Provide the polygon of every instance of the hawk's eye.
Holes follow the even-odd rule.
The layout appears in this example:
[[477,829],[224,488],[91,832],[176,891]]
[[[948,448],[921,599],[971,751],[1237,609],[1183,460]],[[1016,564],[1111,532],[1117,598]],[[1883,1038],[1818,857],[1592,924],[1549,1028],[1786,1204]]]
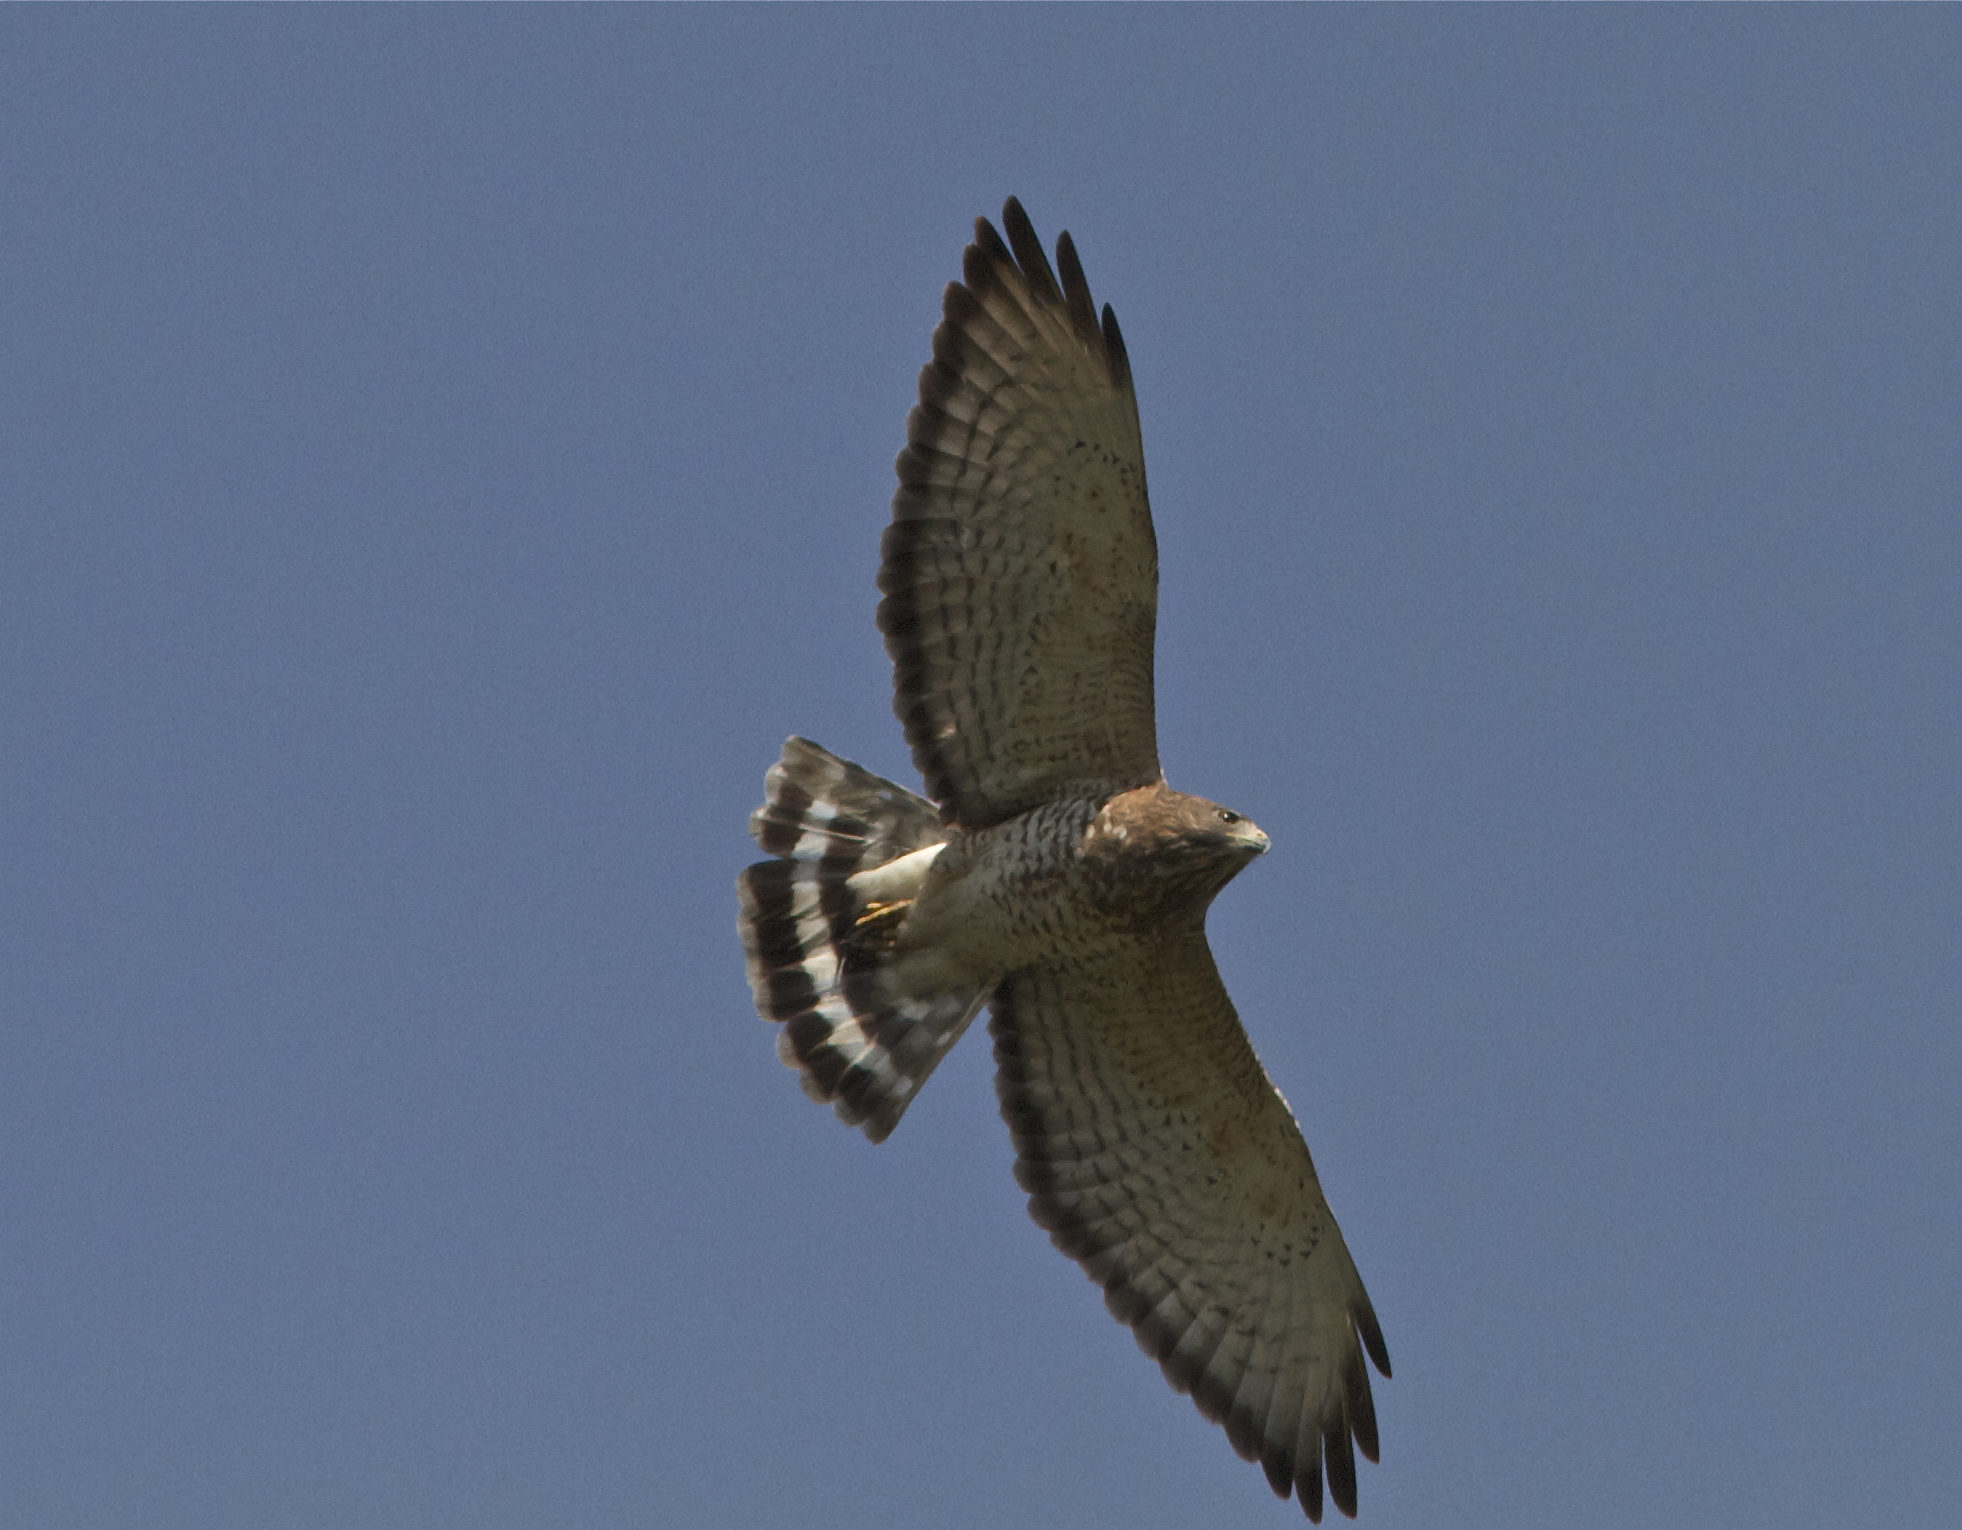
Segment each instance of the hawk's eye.
[[1219,820],[1223,823],[1229,825],[1237,824],[1242,821],[1241,816],[1231,811],[1222,809],[1218,814]]

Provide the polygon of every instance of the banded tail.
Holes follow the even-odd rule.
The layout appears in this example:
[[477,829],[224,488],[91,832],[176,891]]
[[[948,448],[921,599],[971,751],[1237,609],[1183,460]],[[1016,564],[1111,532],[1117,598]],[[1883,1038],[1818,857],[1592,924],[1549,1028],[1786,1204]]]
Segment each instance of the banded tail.
[[791,737],[766,778],[766,800],[751,817],[750,830],[761,849],[776,858],[752,865],[739,876],[740,925],[755,1002],[764,1018],[781,1023],[778,1057],[800,1073],[803,1090],[877,1143],[888,1135],[924,1081],[989,997],[986,989],[956,990],[921,998],[895,992],[883,971],[894,935],[927,866],[949,836],[932,803],[801,738]]

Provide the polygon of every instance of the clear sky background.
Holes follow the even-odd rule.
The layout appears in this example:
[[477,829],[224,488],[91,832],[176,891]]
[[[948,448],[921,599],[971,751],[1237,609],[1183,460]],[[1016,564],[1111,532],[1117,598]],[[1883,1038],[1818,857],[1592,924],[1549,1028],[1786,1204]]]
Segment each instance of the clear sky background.
[[1397,1362],[1377,1391],[1385,1462],[1361,1470],[1365,1527],[1948,1527],[1962,1498],[1962,808],[1962,10],[1669,9],[7,9],[0,44],[0,1523],[29,1530],[639,1530],[643,1527],[1262,1527],[1300,1522],[1149,1364],[1024,1213],[977,1032],[878,1149],[802,1098],[746,993],[731,891],[764,770],[792,730],[911,783],[873,617],[875,556],[916,373],[972,217],[1020,194],[1047,240],[1067,226],[1131,342],[1161,544],[1160,727],[1172,782],[1246,811],[1276,843],[1215,907],[1213,942],[1259,1051],[1301,1118]]

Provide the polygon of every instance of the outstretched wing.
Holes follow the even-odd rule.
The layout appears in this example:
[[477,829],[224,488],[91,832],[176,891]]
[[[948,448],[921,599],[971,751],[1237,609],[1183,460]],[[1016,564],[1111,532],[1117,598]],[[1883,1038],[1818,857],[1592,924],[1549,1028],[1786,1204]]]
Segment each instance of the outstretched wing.
[[1108,306],[1100,325],[1069,235],[1058,241],[1059,284],[1020,205],[1011,198],[1002,215],[1008,243],[983,218],[964,256],[964,283],[950,284],[897,469],[901,483],[883,545],[879,623],[895,666],[895,708],[931,795],[953,823],[980,829],[1058,797],[1109,793],[1158,780],[1152,671],[1157,569],[1136,406],[1122,338]]
[[1389,1361],[1369,1300],[1327,1204],[1299,1128],[1253,1054],[1197,925],[1186,931],[1162,931],[1094,964],[1042,967],[1013,974],[995,995],[993,1023],[1000,1099],[1018,1151],[1017,1172],[1035,1220],[1105,1289],[1107,1305],[1206,1417],[1223,1425],[1236,1451],[1261,1463],[1277,1495],[1294,1492],[1311,1520],[1320,1520],[1324,1489],[1346,1515],[1356,1512],[1354,1446],[1375,1461],[1378,1436],[1363,1350],[1386,1377]]

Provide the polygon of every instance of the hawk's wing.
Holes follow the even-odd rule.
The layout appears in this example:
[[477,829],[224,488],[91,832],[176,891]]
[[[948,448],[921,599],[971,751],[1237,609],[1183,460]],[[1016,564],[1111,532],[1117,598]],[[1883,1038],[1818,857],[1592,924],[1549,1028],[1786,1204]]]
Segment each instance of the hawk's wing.
[[1347,1515],[1355,1512],[1356,1477],[1351,1442],[1375,1461],[1378,1438],[1363,1350],[1387,1377],[1388,1357],[1371,1305],[1328,1206],[1296,1122],[1258,1063],[1197,925],[1159,933],[1093,964],[1041,967],[1012,974],[995,994],[993,1022],[1002,1108],[1018,1149],[1017,1173],[1036,1221],[1105,1288],[1107,1305],[1207,1417],[1222,1424],[1240,1455],[1261,1462],[1277,1495],[1296,1492],[1310,1519],[1320,1521],[1324,1470],[1331,1498]]
[[950,284],[897,471],[901,481],[883,548],[879,621],[895,666],[895,707],[929,791],[951,821],[977,829],[1063,796],[1104,794],[1158,780],[1152,670],[1157,570],[1136,407],[1123,341],[1108,306],[1100,324],[1068,234],[1058,243],[1059,285],[1019,203],[1009,200],[1003,219],[1013,251],[984,219],[964,256],[964,284]]

